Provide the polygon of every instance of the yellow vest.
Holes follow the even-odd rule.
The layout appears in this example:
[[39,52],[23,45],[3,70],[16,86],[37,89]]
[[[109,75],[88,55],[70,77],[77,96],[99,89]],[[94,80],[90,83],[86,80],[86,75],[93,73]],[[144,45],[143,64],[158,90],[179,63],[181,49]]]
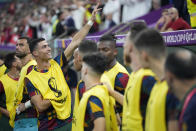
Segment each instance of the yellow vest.
[[194,4],[191,0],[187,0],[187,3],[188,11],[190,15],[191,21],[191,25],[192,27],[196,27],[196,4]]
[[80,100],[79,99],[79,91],[78,87],[79,89],[79,84],[84,81],[80,80],[77,85],[77,87],[75,95],[74,109],[73,114],[73,119],[74,119],[79,105]]
[[7,68],[4,64],[0,66],[0,78],[3,74],[4,75],[5,72]]
[[122,124],[123,122],[122,130],[125,131],[143,131],[143,129],[142,122],[143,118],[140,111],[140,98],[142,82],[144,76],[154,76],[154,74],[151,70],[147,69],[140,69],[136,72],[132,72],[130,76],[129,81],[127,85],[127,87],[125,91],[124,99],[123,104],[123,117]]
[[84,118],[86,110],[87,103],[90,96],[94,96],[98,97],[101,101],[103,105],[104,113],[106,124],[106,130],[109,131],[117,131],[118,129],[117,124],[116,117],[114,109],[114,105],[112,104],[111,104],[109,95],[107,89],[104,85],[97,85],[84,93],[78,107],[74,118],[73,117],[72,126],[72,131],[84,131]]
[[118,61],[115,66],[109,70],[104,72],[104,73],[101,78],[101,81],[104,82],[105,82],[105,78],[108,78],[113,89],[114,89],[115,83],[115,79],[116,77],[119,72],[129,74],[127,70],[126,71],[125,67],[123,67]]
[[166,98],[168,91],[168,86],[166,81],[165,80],[161,82],[160,81],[155,84],[151,92],[151,94],[148,103],[146,113],[145,130],[148,131],[165,131],[167,130],[166,123]]
[[57,19],[52,26],[53,31],[52,32],[54,35],[56,33],[56,29],[57,25],[59,22],[59,20]]
[[51,66],[48,71],[49,72],[44,73],[38,72],[33,69],[26,77],[29,79],[36,89],[38,89],[43,97],[43,99],[49,99],[57,114],[57,118],[63,120],[67,119],[70,115],[71,111],[71,97],[70,90],[66,82],[62,71],[60,66],[59,65],[56,61],[52,59],[50,62]]
[[[4,75],[0,78],[0,80],[2,83],[5,91],[6,99],[6,104],[7,110],[11,113],[14,106],[14,102],[15,96],[16,91],[18,82],[17,80],[14,80],[11,78],[6,74]],[[10,120],[9,122],[12,127],[14,126],[14,123]]]
[[14,123],[16,113],[16,109],[17,107],[21,102],[23,98],[24,83],[24,79],[27,73],[28,68],[32,65],[36,65],[37,64],[35,60],[30,60],[32,61],[29,61],[26,65],[22,67],[20,74],[20,76],[17,86],[17,88],[14,101],[14,106],[10,114],[10,119],[11,123]]
[[[101,82],[105,82],[109,84],[112,88],[113,90],[115,85],[115,80],[117,75],[119,72],[129,74],[127,70],[124,68],[126,67],[124,67],[118,62],[117,61],[116,65],[109,70],[104,72],[101,77],[101,81],[100,79]],[[111,98],[112,100],[115,105],[115,100],[112,96]]]
[[23,68],[21,69],[20,76],[20,80],[19,78],[18,86],[16,94],[16,98],[15,103],[16,105],[20,104],[23,98],[24,83],[24,79],[27,74],[27,71],[29,67],[33,65],[37,65],[36,61],[34,60],[29,61],[24,67],[23,65]]

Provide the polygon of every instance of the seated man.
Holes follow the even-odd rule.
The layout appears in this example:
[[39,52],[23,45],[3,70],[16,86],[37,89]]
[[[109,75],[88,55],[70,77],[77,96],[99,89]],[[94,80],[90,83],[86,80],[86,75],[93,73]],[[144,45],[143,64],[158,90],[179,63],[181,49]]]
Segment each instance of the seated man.
[[167,19],[167,20],[164,26],[163,27],[162,31],[171,31],[178,30],[191,29],[191,27],[186,21],[179,17],[179,14],[177,9],[173,7],[169,9],[169,11],[170,19]]
[[[157,22],[155,26],[155,29],[160,30],[158,31],[162,32],[162,30],[167,21],[169,21],[170,19],[169,18],[169,13],[168,9],[164,9],[163,11],[162,9],[162,13],[161,16]],[[169,19],[169,20],[168,20],[168,19]]]

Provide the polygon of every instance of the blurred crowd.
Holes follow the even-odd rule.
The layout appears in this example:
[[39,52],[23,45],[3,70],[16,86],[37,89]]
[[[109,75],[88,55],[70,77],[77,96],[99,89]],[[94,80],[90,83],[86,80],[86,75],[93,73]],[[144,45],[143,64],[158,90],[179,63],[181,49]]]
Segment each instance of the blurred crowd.
[[[67,37],[71,37],[75,33],[88,21],[91,16],[91,13],[94,7],[97,2],[97,0],[41,0],[11,0],[11,2],[1,3],[0,10],[0,44],[15,44],[19,37],[20,36],[27,36],[31,38],[37,38],[42,37],[48,40],[61,36],[64,38]],[[178,9],[180,17],[183,17],[190,25],[190,20],[186,20],[183,16],[187,17],[186,13],[188,12],[186,6],[179,6],[182,5],[187,5],[182,0],[178,1],[160,0],[101,0],[101,6],[102,10],[96,17],[96,21],[91,29],[89,33],[94,33],[106,29],[110,28],[122,22],[126,22],[146,14],[150,11],[158,9],[165,5],[172,4]]]

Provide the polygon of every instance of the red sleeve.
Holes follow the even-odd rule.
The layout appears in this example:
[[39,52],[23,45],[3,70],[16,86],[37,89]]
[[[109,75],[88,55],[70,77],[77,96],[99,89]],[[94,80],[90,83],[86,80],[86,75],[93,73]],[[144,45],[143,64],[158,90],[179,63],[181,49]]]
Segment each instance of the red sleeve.
[[187,22],[186,24],[186,20],[185,22],[182,18],[180,18],[174,22],[170,28],[172,28],[174,30],[180,30],[187,29],[191,29],[191,28]]
[[0,80],[0,94],[3,93],[4,93],[4,88],[2,82]]

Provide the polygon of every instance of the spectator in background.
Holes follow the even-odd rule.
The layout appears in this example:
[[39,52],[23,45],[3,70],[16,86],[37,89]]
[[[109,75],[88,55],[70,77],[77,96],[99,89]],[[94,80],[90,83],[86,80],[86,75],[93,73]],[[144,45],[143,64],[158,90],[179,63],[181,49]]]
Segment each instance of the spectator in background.
[[162,28],[164,25],[164,23],[165,25],[168,19],[171,20],[167,17],[169,17],[169,13],[168,9],[164,9],[163,11],[162,9],[162,16],[160,18],[157,22],[155,28],[156,29],[162,32]]
[[72,16],[72,10],[73,9],[70,8],[66,9],[65,13],[66,15],[65,24],[67,28],[75,28],[75,24],[74,20]]
[[71,13],[73,13],[73,18],[75,22],[75,26],[77,30],[78,28],[78,30],[82,28],[80,27],[82,27],[84,18],[85,12],[86,11],[84,7],[84,1],[80,0],[76,1],[78,0],[74,0],[74,4],[76,5],[76,10],[75,10]]
[[104,25],[104,29],[108,29],[116,25],[116,24],[113,20],[113,14],[109,13],[110,14],[105,14],[106,17]]
[[191,24],[192,28],[196,28],[196,0],[187,0],[187,3],[188,11],[190,15]]
[[134,19],[138,17],[142,16],[146,14],[150,11],[152,4],[151,5],[152,1],[153,0],[119,0],[119,2],[123,5],[122,22],[126,22]]
[[113,21],[113,23],[118,24],[120,23],[120,4],[118,0],[108,0],[103,9],[103,14],[106,15],[106,19],[107,19],[107,16],[110,15],[111,15],[112,19],[111,17],[111,21]]
[[31,16],[28,20],[29,26],[30,24],[30,28],[32,29],[32,38],[38,38],[38,28],[41,22],[39,18],[39,16],[36,11],[35,12],[31,14]]
[[[65,17],[65,16],[64,12],[59,12],[57,15],[58,18],[55,22],[53,26],[53,30],[54,36],[58,36],[65,32],[65,28],[62,23],[64,21]],[[55,26],[56,24],[56,28]]]
[[175,8],[173,7],[168,10],[169,12],[169,17],[170,15],[169,19],[165,19],[167,20],[162,28],[162,31],[169,31],[178,30],[191,29],[190,25],[184,20],[181,18],[179,16],[178,10]]
[[179,131],[195,131],[196,129],[196,111],[195,113],[196,105],[196,86],[193,85],[196,85],[196,69],[195,71],[196,63],[196,55],[187,50],[180,50],[178,51],[170,54],[167,59],[166,62],[165,66],[166,72],[166,79],[168,83],[169,86],[174,93],[176,97],[180,100],[178,119]]
[[165,6],[170,4],[171,5],[172,5],[177,9],[179,13],[179,17],[182,17],[189,25],[190,23],[190,16],[188,12],[187,5],[187,0],[161,0],[161,6]]
[[[99,31],[99,25],[101,24],[101,20],[99,12],[97,15],[96,13],[96,19],[92,27],[89,32],[90,33],[94,33]],[[86,6],[86,10],[84,19],[84,23],[86,23],[91,17],[91,13],[93,10],[94,5],[88,4]]]
[[50,40],[52,37],[52,26],[48,18],[48,15],[47,14],[43,14],[41,17],[41,21],[42,21],[39,27],[39,37],[42,37],[46,39],[46,40]]

